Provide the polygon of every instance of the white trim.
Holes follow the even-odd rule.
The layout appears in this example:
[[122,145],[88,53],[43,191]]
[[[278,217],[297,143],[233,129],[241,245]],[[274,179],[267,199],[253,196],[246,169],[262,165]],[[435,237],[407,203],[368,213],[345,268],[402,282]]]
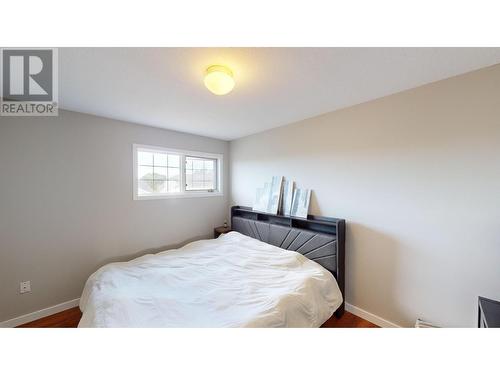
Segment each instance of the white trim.
[[20,325],[34,321],[38,319],[43,318],[62,311],[75,307],[79,305],[79,298],[72,300],[53,306],[40,310],[27,314],[14,318],[6,321],[0,322],[0,328],[13,328]]
[[142,149],[153,151],[157,151],[164,152],[172,154],[185,155],[212,158],[222,157],[222,154],[202,152],[200,151],[186,150],[170,148],[166,147],[156,146],[141,144],[132,144],[136,150],[137,148]]
[[[219,154],[196,151],[183,150],[139,144],[133,144],[133,200],[169,199],[178,198],[189,198],[212,197],[223,196],[223,176],[224,172],[223,167],[223,154]],[[137,153],[139,149],[148,151],[158,151],[172,154],[176,154],[181,157],[180,178],[181,192],[177,193],[161,194],[143,195],[139,196],[137,193],[138,188],[137,183],[138,166],[137,165]],[[217,174],[217,190],[212,192],[202,191],[185,191],[185,170],[184,159],[186,156],[201,157],[215,159],[217,162],[217,166],[216,170]]]
[[348,303],[345,303],[345,310],[366,320],[383,328],[403,328],[398,325],[380,317],[367,311],[356,306],[352,305]]
[[179,193],[165,194],[149,195],[135,196],[133,200],[146,200],[163,199],[186,198],[195,198],[212,197],[223,196],[223,194],[219,192],[210,193],[208,192],[189,192],[185,193]]

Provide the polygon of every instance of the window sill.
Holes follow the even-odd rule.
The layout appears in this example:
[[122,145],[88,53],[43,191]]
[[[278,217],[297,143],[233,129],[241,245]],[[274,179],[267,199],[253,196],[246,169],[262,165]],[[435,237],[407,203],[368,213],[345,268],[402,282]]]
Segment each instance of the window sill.
[[134,196],[134,200],[147,200],[166,199],[189,198],[199,198],[216,197],[220,197],[224,195],[222,192],[210,193],[202,192],[204,193],[188,193],[174,194],[154,195],[150,195]]

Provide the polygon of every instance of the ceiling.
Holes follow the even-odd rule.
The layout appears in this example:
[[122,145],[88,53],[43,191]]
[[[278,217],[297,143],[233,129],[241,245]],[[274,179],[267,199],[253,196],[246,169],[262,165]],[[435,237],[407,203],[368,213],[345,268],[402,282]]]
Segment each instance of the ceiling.
[[[59,100],[61,108],[142,124],[228,140],[234,139],[342,108],[357,104],[473,70],[500,63],[500,48],[59,48]],[[214,96],[203,85],[204,70],[211,64],[224,64],[233,70],[236,83],[235,90],[226,96]]]

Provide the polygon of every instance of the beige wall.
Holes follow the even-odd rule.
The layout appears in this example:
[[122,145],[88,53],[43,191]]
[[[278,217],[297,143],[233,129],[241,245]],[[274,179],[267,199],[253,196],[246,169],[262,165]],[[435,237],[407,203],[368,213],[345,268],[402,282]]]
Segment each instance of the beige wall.
[[[227,167],[228,142],[132,124],[73,112],[61,111],[59,117],[17,118],[0,117],[0,322],[27,313],[80,297],[85,281],[99,266],[114,260],[125,260],[155,248],[174,245],[193,238],[210,237],[214,226],[220,225],[227,216],[228,174],[226,169],[225,197],[193,198],[134,201],[132,187],[132,144],[137,143],[224,154]],[[33,292],[19,295],[19,281],[31,280]]]
[[274,175],[283,175],[297,181],[298,185],[314,189],[310,213],[345,218],[347,222],[347,302],[400,325],[411,326],[418,316],[445,326],[475,326],[477,295],[500,299],[500,66],[493,67],[436,83],[231,142],[231,187],[233,204],[251,205],[255,188]]

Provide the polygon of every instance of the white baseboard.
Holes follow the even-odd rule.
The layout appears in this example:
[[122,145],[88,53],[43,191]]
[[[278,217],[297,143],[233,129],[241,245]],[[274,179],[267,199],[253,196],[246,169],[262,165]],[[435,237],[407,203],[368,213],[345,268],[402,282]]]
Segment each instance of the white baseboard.
[[72,300],[53,306],[40,310],[24,315],[11,319],[6,321],[0,322],[0,328],[12,328],[53,314],[75,307],[79,305],[79,298]]
[[401,328],[401,326],[384,319],[378,316],[351,304],[345,303],[345,310],[366,320],[381,327],[386,328]]

